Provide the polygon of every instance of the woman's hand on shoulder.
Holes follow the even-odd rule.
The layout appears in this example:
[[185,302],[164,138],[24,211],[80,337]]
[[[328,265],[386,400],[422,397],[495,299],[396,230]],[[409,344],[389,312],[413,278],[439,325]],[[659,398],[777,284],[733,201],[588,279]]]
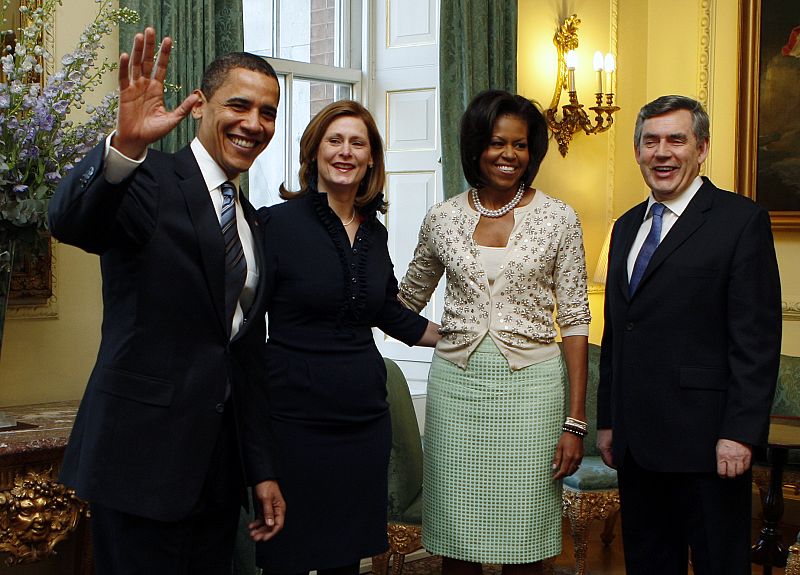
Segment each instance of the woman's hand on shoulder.
[[553,474],[553,479],[558,480],[575,473],[578,469],[581,463],[584,451],[583,438],[570,432],[562,432],[558,442],[552,464]]

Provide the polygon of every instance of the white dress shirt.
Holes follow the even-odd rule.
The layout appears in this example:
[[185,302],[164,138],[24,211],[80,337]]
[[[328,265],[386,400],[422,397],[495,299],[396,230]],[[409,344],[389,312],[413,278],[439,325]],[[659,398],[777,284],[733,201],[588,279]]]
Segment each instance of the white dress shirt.
[[[663,213],[661,235],[659,239],[659,244],[666,236],[702,185],[702,178],[698,175],[684,192],[676,198],[661,202],[666,208]],[[630,280],[636,259],[652,226],[652,207],[657,201],[650,192],[644,218],[628,255],[627,264],[628,279]]]

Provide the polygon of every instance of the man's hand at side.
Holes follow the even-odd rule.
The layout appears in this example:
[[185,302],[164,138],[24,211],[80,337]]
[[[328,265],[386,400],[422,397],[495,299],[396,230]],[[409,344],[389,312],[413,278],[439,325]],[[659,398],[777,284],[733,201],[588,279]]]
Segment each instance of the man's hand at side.
[[286,510],[286,505],[277,481],[269,480],[257,484],[254,488],[254,503],[256,514],[256,520],[248,524],[251,538],[255,541],[265,541],[273,537],[283,528]]

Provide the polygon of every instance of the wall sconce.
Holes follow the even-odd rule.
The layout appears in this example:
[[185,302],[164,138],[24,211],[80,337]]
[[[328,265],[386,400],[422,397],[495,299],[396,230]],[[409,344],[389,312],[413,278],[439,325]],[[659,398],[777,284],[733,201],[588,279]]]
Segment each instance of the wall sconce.
[[[577,66],[577,56],[575,51],[578,46],[577,29],[580,21],[575,13],[562,23],[555,35],[553,41],[558,51],[558,66],[557,79],[553,99],[545,114],[546,120],[558,143],[561,155],[565,158],[572,135],[582,129],[587,134],[597,134],[608,130],[613,123],[613,113],[621,109],[613,104],[613,85],[612,81],[616,66],[615,60],[612,54],[603,55],[599,51],[594,54],[593,65],[597,78],[595,97],[596,104],[588,109],[595,113],[594,123],[578,100],[575,85],[575,70]],[[559,122],[556,117],[561,92],[566,89],[569,95],[569,103],[562,107],[562,118]],[[604,94],[604,75],[605,77],[605,90]]]

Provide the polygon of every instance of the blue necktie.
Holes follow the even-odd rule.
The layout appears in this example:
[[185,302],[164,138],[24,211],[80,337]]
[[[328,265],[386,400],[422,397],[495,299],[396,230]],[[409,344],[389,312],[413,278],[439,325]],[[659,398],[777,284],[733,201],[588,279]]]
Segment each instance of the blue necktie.
[[665,208],[663,204],[655,202],[652,206],[652,221],[650,230],[639,252],[635,261],[629,284],[629,295],[633,295],[638,285],[641,280],[653,254],[658,246],[661,238],[662,222],[662,218]]
[[236,189],[233,183],[226,181],[220,187],[223,198],[220,219],[220,224],[225,246],[225,302],[227,326],[230,331],[236,307],[245,283],[247,266],[242,245],[238,232],[236,220],[236,205],[235,201]]

